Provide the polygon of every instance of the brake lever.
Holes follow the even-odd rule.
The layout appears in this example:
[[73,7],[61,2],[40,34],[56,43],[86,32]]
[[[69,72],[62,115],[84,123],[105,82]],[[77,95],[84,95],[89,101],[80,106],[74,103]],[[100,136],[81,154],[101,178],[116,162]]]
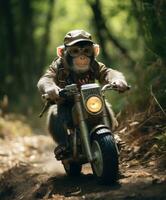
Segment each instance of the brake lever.
[[127,85],[125,90],[123,91],[119,90],[117,86],[113,87],[114,90],[120,92],[118,93],[122,93],[131,89],[131,86],[129,85]]
[[51,102],[50,101],[46,101],[44,105],[40,114],[39,115],[40,119],[46,111],[47,111],[51,104]]
[[46,111],[47,111],[50,106],[50,104],[51,106],[53,102],[51,101],[48,94],[46,93],[47,94],[42,94],[42,99],[45,100],[45,103],[43,107],[41,113],[40,111],[39,117],[41,118]]
[[[118,86],[114,83],[108,83],[110,84],[106,84],[102,89],[102,93],[103,92],[107,90],[112,90],[119,91],[118,88]],[[130,84],[129,86],[128,84],[126,90],[130,90],[131,88]]]

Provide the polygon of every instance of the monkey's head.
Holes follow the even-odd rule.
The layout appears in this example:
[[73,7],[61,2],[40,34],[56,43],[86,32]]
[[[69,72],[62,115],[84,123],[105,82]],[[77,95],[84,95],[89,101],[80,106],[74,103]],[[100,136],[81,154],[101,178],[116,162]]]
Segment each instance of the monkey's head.
[[74,30],[67,33],[64,39],[64,45],[61,46],[57,48],[57,55],[63,59],[64,59],[67,64],[69,67],[69,69],[77,73],[83,73],[89,70],[91,64],[97,56],[99,53],[99,45],[95,44],[94,43],[92,40],[91,35],[83,30]]

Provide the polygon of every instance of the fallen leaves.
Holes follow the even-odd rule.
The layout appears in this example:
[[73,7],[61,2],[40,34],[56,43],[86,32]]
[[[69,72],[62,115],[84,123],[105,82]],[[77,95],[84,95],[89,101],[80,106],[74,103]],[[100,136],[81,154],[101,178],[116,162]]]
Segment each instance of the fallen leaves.
[[0,138],[4,139],[5,138],[10,138],[15,137],[21,135],[19,136],[32,135],[33,133],[33,132],[30,126],[26,123],[25,123],[23,119],[18,119],[14,117],[14,118],[10,116],[6,116],[5,118],[0,117]]
[[52,141],[50,137],[44,136],[40,135],[42,136],[27,136],[21,137],[21,136],[13,138],[14,139],[0,139],[0,166],[1,164],[0,170],[0,174],[16,165],[20,162],[31,162],[37,158],[40,154],[46,147],[46,145],[50,144],[50,148],[52,145]]

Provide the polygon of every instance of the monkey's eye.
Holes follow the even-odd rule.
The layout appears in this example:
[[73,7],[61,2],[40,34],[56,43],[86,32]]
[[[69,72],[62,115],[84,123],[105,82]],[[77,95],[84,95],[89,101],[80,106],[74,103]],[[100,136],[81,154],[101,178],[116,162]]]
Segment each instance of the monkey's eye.
[[69,56],[76,57],[80,54],[80,49],[77,47],[71,47],[69,48],[68,49],[68,53],[71,55]]
[[82,49],[83,53],[87,56],[92,56],[93,54],[93,48],[90,46],[88,46]]

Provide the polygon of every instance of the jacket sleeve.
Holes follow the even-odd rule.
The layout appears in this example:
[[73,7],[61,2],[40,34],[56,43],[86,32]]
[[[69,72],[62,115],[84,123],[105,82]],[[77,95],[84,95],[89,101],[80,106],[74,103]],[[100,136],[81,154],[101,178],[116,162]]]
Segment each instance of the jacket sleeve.
[[56,86],[58,87],[55,82],[56,78],[57,70],[56,60],[54,60],[46,71],[46,72],[39,80],[37,84],[37,86],[39,90],[42,94],[46,92],[45,91],[48,87],[52,86]]
[[125,81],[126,83],[126,80],[123,74],[120,72],[116,70],[109,68],[107,68],[104,64],[99,62],[98,78],[98,79],[101,84],[105,84],[113,81],[118,79],[119,81],[119,79]]

